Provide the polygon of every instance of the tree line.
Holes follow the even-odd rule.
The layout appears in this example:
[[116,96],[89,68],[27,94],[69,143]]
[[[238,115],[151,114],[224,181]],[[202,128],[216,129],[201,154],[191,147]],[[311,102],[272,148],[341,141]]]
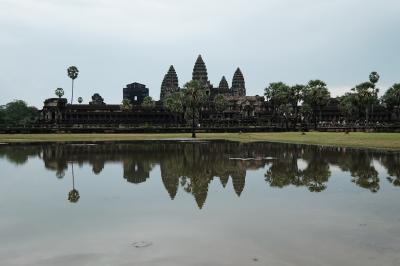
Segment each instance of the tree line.
[[[323,108],[327,106],[332,99],[326,83],[320,80],[311,80],[305,85],[298,85],[290,86],[282,82],[278,82],[270,83],[265,90],[265,96],[272,109],[274,118],[282,119],[287,123],[294,120],[294,126],[300,120],[312,121],[316,128],[317,122],[322,120],[321,116]],[[390,112],[395,111],[398,118],[400,107],[400,83],[396,83],[388,89],[382,97],[378,97],[379,88],[375,85],[379,80],[379,76],[377,72],[372,72],[369,77],[369,81],[364,82],[355,86],[348,92],[337,98],[340,112],[346,121],[364,120],[365,124],[369,123],[370,118],[376,107],[381,106],[385,107]]]
[[16,100],[0,106],[0,124],[11,125],[27,125],[37,120],[39,112],[37,108],[32,106],[28,106],[27,103],[21,100]]

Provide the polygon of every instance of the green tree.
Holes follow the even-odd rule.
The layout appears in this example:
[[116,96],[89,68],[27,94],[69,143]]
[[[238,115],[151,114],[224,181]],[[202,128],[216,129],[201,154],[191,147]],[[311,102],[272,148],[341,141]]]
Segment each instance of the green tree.
[[312,109],[314,124],[314,129],[318,128],[317,127],[317,109],[319,112],[319,121],[323,120],[322,119],[322,108],[327,105],[330,98],[330,92],[328,91],[326,83],[320,80],[310,80],[304,89],[303,96],[303,98],[304,102],[308,104]]
[[120,108],[125,111],[127,111],[132,109],[132,105],[130,100],[128,99],[123,99],[121,103],[121,104]]
[[147,96],[143,99],[142,106],[142,107],[150,109],[155,107],[155,103],[152,98],[153,97]]
[[82,97],[78,97],[78,99],[77,100],[80,105],[83,101],[83,98]]
[[377,102],[377,94],[378,90],[372,82],[364,82],[358,85],[356,85],[353,89],[352,87],[352,91],[356,93],[357,98],[359,105],[360,108],[364,108],[365,112],[365,119],[367,126],[369,122],[369,112],[374,102]]
[[274,82],[269,84],[269,85],[266,89],[265,87],[265,92],[264,94],[267,100],[271,106],[273,112],[272,117],[275,119],[278,115],[278,121],[281,122],[282,118],[284,118],[287,123],[286,117],[282,117],[283,113],[283,112],[287,111],[287,105],[290,104],[289,96],[291,87],[286,84],[282,82]]
[[290,87],[284,83],[282,82],[274,82],[269,84],[269,85],[265,90],[264,94],[267,100],[271,105],[273,109],[273,115],[275,115],[280,105],[288,103],[288,99],[287,97],[289,93]]
[[385,93],[382,98],[382,101],[386,106],[389,112],[391,113],[394,111],[395,111],[397,119],[399,119],[400,105],[400,83],[396,83],[388,89]]
[[73,102],[74,85],[74,81],[78,76],[79,71],[77,67],[73,66],[70,66],[67,70],[68,77],[71,78],[72,82],[72,90],[71,101],[71,105]]
[[346,119],[346,121],[350,121],[357,113],[358,115],[358,106],[357,97],[355,93],[347,93],[341,97],[340,98],[339,103],[339,107],[340,111],[342,114]]
[[219,94],[215,96],[213,102],[214,102],[214,106],[216,111],[221,113],[222,112],[227,108],[228,104],[228,102],[225,96],[221,94]]
[[4,124],[6,119],[5,106],[0,106],[0,124]]
[[302,117],[303,122],[307,122],[307,124],[309,120],[313,113],[313,111],[310,105],[306,103],[301,104],[300,113]]
[[61,88],[57,88],[55,91],[56,97],[57,95],[60,99],[64,94],[64,90]]
[[293,113],[293,108],[291,104],[287,103],[285,104],[281,104],[278,109],[278,115],[284,119],[286,129],[288,129],[288,121],[292,118],[294,111]]
[[15,100],[13,101],[8,103],[4,106],[0,109],[2,109],[3,123],[4,123],[12,125],[24,125],[30,122],[32,122],[36,119],[38,115],[38,111],[37,108],[29,106],[24,101],[20,100]]
[[184,97],[183,93],[179,91],[180,92],[175,92],[169,95],[163,102],[164,108],[166,108],[168,111],[178,113],[182,113],[184,109]]
[[289,94],[289,100],[294,112],[295,124],[295,128],[297,124],[299,116],[299,105],[303,98],[303,94],[305,87],[306,86],[297,84],[295,85],[290,87]]
[[193,80],[185,84],[183,91],[184,95],[184,102],[185,104],[187,117],[190,117],[192,121],[192,138],[196,138],[195,125],[195,123],[196,117],[200,117],[200,112],[201,108],[203,105],[206,97],[205,90],[203,86],[200,82],[196,80]]

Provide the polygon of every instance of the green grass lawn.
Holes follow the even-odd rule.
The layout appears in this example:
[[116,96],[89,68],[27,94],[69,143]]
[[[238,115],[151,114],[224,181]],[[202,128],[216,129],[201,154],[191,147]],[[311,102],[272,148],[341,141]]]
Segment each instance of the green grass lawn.
[[[342,132],[338,133],[314,132],[307,132],[304,136],[297,132],[280,132],[278,133],[202,133],[197,134],[198,139],[217,140],[215,139],[245,142],[266,141],[292,143],[315,144],[336,146],[374,148],[378,148],[396,150],[400,150],[400,133],[375,133],[353,132],[346,134]],[[181,138],[190,138],[191,133],[179,133],[177,134],[0,134],[0,142],[4,143],[19,142],[44,142],[97,141],[127,141],[150,140],[170,139]]]

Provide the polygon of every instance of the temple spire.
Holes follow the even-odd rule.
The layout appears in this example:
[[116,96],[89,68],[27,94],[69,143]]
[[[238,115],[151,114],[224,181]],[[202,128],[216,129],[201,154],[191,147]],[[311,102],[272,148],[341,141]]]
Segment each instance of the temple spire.
[[174,65],[171,65],[166,75],[165,75],[161,85],[160,96],[160,100],[162,100],[168,97],[170,94],[179,90],[178,78],[175,70],[173,66]]
[[202,55],[199,55],[195,63],[193,70],[192,76],[192,80],[197,80],[205,84],[208,82],[208,75],[206,66],[201,56]]
[[225,77],[226,76],[223,76],[219,84],[219,89],[222,90],[229,90],[229,86],[227,81]]
[[232,82],[232,92],[233,96],[246,96],[246,91],[244,78],[242,73],[239,67],[238,67],[234,74]]

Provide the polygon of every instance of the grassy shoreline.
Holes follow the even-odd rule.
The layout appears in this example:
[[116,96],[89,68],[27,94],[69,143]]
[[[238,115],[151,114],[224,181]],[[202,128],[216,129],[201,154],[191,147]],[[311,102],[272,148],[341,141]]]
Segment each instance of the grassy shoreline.
[[[353,132],[346,134],[342,132],[338,133],[316,132],[308,132],[304,135],[298,132],[287,132],[271,133],[201,133],[197,134],[199,140],[223,140],[243,142],[255,142],[260,141],[290,143],[308,144],[334,146],[396,150],[400,150],[400,133],[375,133]],[[190,133],[177,133],[175,134],[0,134],[0,143],[19,143],[62,142],[90,142],[129,141],[156,140],[189,139]]]

